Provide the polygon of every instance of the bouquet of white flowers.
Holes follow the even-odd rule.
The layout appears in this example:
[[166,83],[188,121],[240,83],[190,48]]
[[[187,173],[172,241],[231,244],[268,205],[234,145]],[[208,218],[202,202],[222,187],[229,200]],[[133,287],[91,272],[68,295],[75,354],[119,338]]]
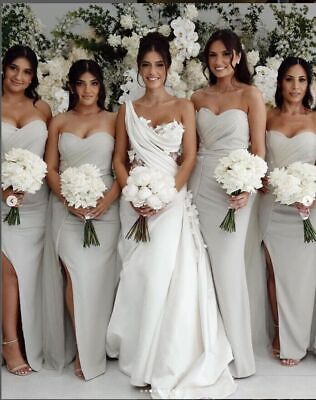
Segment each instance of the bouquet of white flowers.
[[[263,178],[267,170],[267,164],[263,159],[256,155],[251,154],[245,149],[239,149],[233,151],[227,156],[221,158],[214,172],[215,180],[219,182],[229,195],[238,195],[242,192],[248,192],[253,193],[262,186],[261,178]],[[235,223],[235,209],[229,209],[220,227],[222,229],[229,232],[236,232]]]
[[[104,192],[107,188],[101,178],[101,172],[96,166],[87,163],[82,165],[79,167],[69,167],[60,175],[61,189],[61,193],[65,198],[69,206],[76,208],[82,207],[83,208],[96,207],[98,199],[104,196]],[[91,219],[87,216],[85,217],[84,230],[84,238],[83,247],[90,247],[90,245],[99,246],[100,244]]]
[[[285,205],[290,205],[296,203],[300,203],[307,207],[312,205],[316,195],[316,166],[308,163],[299,162],[295,162],[286,167],[276,168],[269,174],[269,182],[274,188],[273,192],[276,196],[275,201]],[[304,231],[304,242],[309,242],[316,241],[316,233],[309,218],[311,212],[299,213],[303,221]]]
[[[127,181],[127,185],[123,188],[122,193],[126,201],[130,201],[136,207],[140,207],[147,206],[155,210],[159,210],[172,201],[177,191],[175,187],[175,180],[173,176],[163,173],[160,171],[151,169],[145,166],[137,166],[131,170]],[[130,239],[134,235],[135,242],[146,242],[150,240],[147,221],[147,217],[140,216],[128,232],[126,238]]]
[[[4,190],[11,186],[15,192],[24,192],[33,194],[40,189],[47,171],[47,165],[39,156],[28,150],[20,148],[13,148],[5,154],[4,157],[5,161],[2,162],[2,187]],[[7,197],[7,203],[11,208],[4,220],[10,225],[20,224],[20,218],[17,198],[13,195]]]

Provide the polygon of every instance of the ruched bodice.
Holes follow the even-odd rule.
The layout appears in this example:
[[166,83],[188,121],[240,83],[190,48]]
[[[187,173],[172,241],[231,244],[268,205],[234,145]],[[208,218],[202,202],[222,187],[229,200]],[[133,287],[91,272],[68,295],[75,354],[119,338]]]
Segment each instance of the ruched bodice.
[[2,148],[1,152],[2,156],[12,148],[22,148],[31,151],[41,157],[43,157],[46,142],[47,138],[47,128],[46,123],[42,120],[34,120],[20,128],[16,127],[10,123],[2,121]]
[[267,131],[266,139],[267,151],[267,159],[270,169],[286,166],[297,161],[305,162],[314,164],[315,160],[316,146],[316,134],[310,131],[303,131],[290,138],[284,134],[276,130]]
[[197,113],[197,128],[201,143],[199,154],[215,153],[222,155],[236,149],[247,148],[249,143],[249,129],[247,113],[240,109],[229,109],[218,115],[214,114],[211,110],[203,106]]
[[70,132],[63,132],[60,136],[59,142],[60,162],[60,172],[62,172],[69,167],[78,167],[83,164],[88,163],[92,163],[100,169],[102,176],[111,175],[112,163],[112,155],[114,147],[114,140],[113,136],[105,132],[96,132],[85,138],[81,138]]

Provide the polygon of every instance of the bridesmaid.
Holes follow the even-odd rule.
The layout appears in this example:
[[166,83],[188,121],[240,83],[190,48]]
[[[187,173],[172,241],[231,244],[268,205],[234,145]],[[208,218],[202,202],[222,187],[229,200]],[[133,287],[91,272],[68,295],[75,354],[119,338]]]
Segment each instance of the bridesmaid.
[[[48,199],[48,190],[45,181],[39,191],[34,194],[15,193],[11,188],[2,191],[2,221],[10,210],[6,203],[8,196],[13,195],[18,198],[18,205],[22,224],[9,226],[6,222],[2,222],[2,333],[3,340],[2,354],[9,371],[16,375],[27,375],[33,370],[38,371],[42,364],[42,355],[41,284],[41,268],[47,205]],[[38,85],[37,70],[38,63],[36,55],[28,46],[15,45],[8,50],[3,59],[2,98],[2,158],[13,147],[26,149],[42,157],[47,137],[47,124],[51,117],[51,110],[47,103],[39,99],[36,89]]]
[[[255,373],[255,365],[252,342],[249,299],[247,286],[244,255],[246,242],[246,235],[253,201],[246,192],[236,196],[227,196],[214,177],[214,170],[220,158],[227,155],[233,150],[242,148],[247,149],[250,141],[251,152],[265,158],[265,144],[264,139],[266,119],[265,105],[259,90],[250,84],[250,75],[245,54],[237,34],[227,29],[216,31],[210,38],[205,47],[204,54],[209,76],[209,85],[195,92],[192,97],[196,112],[197,126],[200,142],[197,165],[192,175],[189,185],[200,216],[202,234],[207,245],[220,310],[228,338],[232,347],[234,359],[230,366],[233,376],[239,378],[250,376]],[[228,206],[236,210],[236,234],[223,231],[219,227],[227,211]]]
[[[314,228],[316,224],[315,201],[313,207],[305,207],[299,204],[295,204],[291,207],[274,202],[274,197],[270,190],[268,194],[263,195],[260,202],[260,220],[266,257],[268,277],[268,292],[275,329],[272,345],[272,353],[274,357],[280,358],[282,365],[291,366],[296,365],[305,356],[310,344],[312,345],[311,331],[313,312],[315,305],[316,281],[316,252],[315,243],[304,243],[303,235],[302,222],[299,212],[305,213],[310,211],[310,218]],[[266,141],[267,145],[267,159],[270,170],[276,167],[282,167],[298,161],[315,164],[316,158],[316,113],[311,110],[313,100],[311,92],[312,68],[304,59],[297,57],[288,57],[283,61],[278,70],[277,85],[275,96],[276,107],[268,112]]]
[[[60,369],[73,359],[76,351],[74,366],[75,375],[86,380],[91,379],[105,372],[106,362],[105,340],[108,322],[112,308],[117,275],[116,268],[116,248],[120,226],[118,212],[118,199],[120,192],[119,186],[112,176],[112,154],[114,146],[116,114],[106,111],[104,107],[105,91],[101,67],[93,60],[79,60],[71,66],[68,74],[70,91],[69,107],[68,111],[53,118],[50,124],[45,157],[48,167],[48,183],[52,191],[50,202],[51,226],[48,231],[44,262],[45,318],[44,351],[47,366]],[[104,197],[99,199],[95,208],[83,209],[69,206],[60,191],[60,173],[69,167],[77,167],[86,163],[95,164],[101,171],[103,181],[109,190],[104,193]],[[83,218],[88,215],[94,220],[94,225],[101,247],[92,246],[88,248],[83,248]],[[64,325],[63,295],[71,322],[72,331],[67,330],[70,326]],[[62,294],[62,274],[64,275],[66,288]]]

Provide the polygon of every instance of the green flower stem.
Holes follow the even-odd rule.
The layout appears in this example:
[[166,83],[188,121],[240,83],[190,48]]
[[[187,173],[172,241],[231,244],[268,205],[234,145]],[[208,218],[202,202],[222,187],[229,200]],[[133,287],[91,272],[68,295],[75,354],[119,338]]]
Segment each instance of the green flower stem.
[[150,237],[148,228],[148,224],[147,217],[141,216],[139,216],[139,217],[128,232],[125,237],[125,238],[129,239],[133,238],[137,243],[140,242],[146,242],[150,241]]
[[11,207],[9,212],[6,216],[4,220],[4,222],[6,222],[10,225],[20,225],[20,218],[19,211],[18,207]]
[[100,244],[94,227],[93,223],[91,219],[86,219],[84,225],[84,240],[83,247],[89,247],[92,245],[96,246],[100,246]]
[[[224,219],[220,225],[220,228],[228,232],[234,232],[236,231],[235,222],[235,209],[232,209],[230,208],[227,213]],[[241,190],[237,190],[233,192],[232,191],[231,195],[236,196],[240,194],[241,192]]]
[[233,209],[229,209],[224,219],[220,225],[220,228],[228,232],[234,232],[236,231],[235,224],[235,210]]
[[316,232],[309,218],[304,220],[303,219],[304,231],[304,242],[308,243],[311,242],[315,242],[316,240]]

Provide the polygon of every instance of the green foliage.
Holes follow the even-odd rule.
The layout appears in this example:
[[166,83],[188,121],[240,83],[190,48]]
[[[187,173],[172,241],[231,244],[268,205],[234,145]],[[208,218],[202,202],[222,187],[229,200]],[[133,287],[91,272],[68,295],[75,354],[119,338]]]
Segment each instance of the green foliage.
[[278,54],[281,57],[285,57],[289,55],[300,56],[314,63],[316,62],[316,17],[309,18],[307,15],[308,11],[307,4],[299,7],[295,4],[291,4],[291,8],[288,12],[285,6],[278,7],[272,4],[271,7],[273,11],[276,22],[276,26],[268,35],[268,54],[273,56]]
[[2,50],[3,54],[12,46],[18,44],[30,46],[37,54],[40,59],[44,59],[46,51],[50,48],[50,42],[42,32],[40,23],[36,17],[34,16],[30,6],[24,3],[13,3],[11,4],[6,4],[2,6]]

